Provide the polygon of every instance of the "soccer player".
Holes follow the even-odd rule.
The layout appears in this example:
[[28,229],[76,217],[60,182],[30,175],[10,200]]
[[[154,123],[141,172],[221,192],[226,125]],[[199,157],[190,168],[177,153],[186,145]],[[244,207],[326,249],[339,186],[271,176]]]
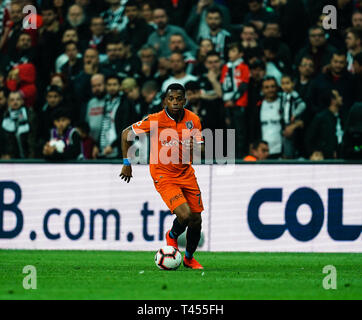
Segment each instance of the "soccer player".
[[[184,266],[193,269],[203,269],[202,265],[193,257],[200,239],[202,218],[200,213],[204,210],[200,190],[191,164],[193,145],[195,140],[195,146],[200,148],[202,143],[201,126],[200,120],[196,114],[184,108],[186,104],[185,89],[182,85],[174,83],[167,87],[164,102],[166,106],[163,111],[151,115],[125,129],[122,133],[122,148],[124,163],[120,177],[128,183],[132,177],[132,170],[128,152],[134,137],[144,133],[150,134],[151,147],[150,160],[150,172],[156,189],[172,213],[176,215],[171,229],[166,234],[166,241],[168,245],[178,248],[177,239],[187,228],[186,238],[187,242],[185,256],[183,262]],[[184,155],[188,153],[190,158]]]

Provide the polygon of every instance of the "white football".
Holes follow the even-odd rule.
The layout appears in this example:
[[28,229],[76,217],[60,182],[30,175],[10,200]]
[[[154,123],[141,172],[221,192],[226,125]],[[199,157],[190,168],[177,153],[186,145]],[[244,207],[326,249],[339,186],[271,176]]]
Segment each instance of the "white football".
[[157,267],[163,270],[176,270],[180,265],[182,260],[182,256],[178,249],[175,248],[171,246],[164,246],[157,251],[155,257],[155,263]]

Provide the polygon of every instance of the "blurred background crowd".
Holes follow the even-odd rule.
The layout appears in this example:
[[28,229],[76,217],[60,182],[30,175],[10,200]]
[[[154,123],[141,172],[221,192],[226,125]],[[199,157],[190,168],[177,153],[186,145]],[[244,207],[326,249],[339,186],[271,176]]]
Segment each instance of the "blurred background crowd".
[[[203,128],[215,129],[236,129],[236,158],[251,161],[269,159],[362,159],[362,0],[96,0],[0,0],[0,155],[2,159],[39,158],[52,160],[91,159],[112,159],[121,157],[120,134],[124,128],[150,114],[162,110],[165,90],[169,84],[176,82],[185,86],[188,102],[186,107],[200,116]],[[324,28],[334,22],[322,10],[327,4],[336,7],[337,29]],[[36,14],[28,10],[30,4],[36,9]]]

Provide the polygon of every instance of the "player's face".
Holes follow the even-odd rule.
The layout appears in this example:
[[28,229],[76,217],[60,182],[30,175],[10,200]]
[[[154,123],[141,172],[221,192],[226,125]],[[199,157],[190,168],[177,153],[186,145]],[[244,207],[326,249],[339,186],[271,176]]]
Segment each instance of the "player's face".
[[167,94],[165,101],[168,111],[172,114],[177,114],[183,110],[185,103],[186,105],[186,100],[185,96],[181,90],[170,90]]

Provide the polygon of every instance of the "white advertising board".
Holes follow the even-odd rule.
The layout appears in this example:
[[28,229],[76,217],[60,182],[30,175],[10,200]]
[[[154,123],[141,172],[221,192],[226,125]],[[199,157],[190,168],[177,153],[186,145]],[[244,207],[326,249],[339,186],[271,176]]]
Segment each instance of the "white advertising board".
[[[362,165],[259,165],[209,166],[194,166],[201,191],[205,210],[203,214],[203,231],[206,240],[200,250],[218,251],[362,252]],[[0,168],[0,249],[71,249],[94,250],[156,250],[165,243],[164,234],[172,225],[173,217],[155,189],[147,166],[133,166],[133,180],[128,184],[119,178],[121,165],[109,164],[2,164]]]

